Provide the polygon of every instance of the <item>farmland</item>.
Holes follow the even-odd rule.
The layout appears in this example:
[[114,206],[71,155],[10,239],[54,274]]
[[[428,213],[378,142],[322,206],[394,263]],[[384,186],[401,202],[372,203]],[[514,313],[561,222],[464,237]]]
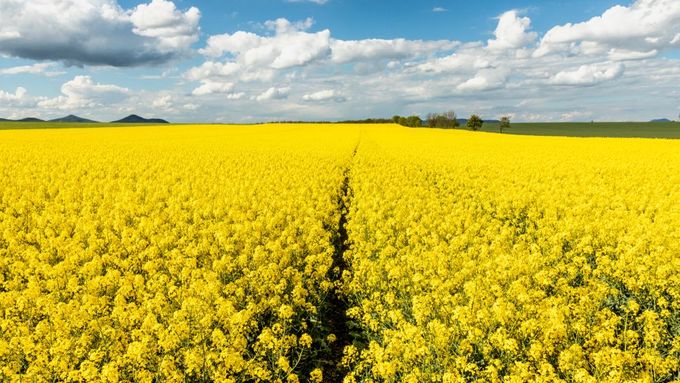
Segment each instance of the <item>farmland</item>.
[[[680,138],[680,122],[596,122],[590,123],[564,122],[562,123],[513,123],[511,128],[506,130],[504,134],[519,135],[548,136],[581,137],[643,138]],[[77,124],[56,122],[6,122],[0,121],[0,130],[47,129],[93,128],[130,127],[130,124],[110,123],[81,123]],[[498,123],[486,123],[481,130],[487,132],[498,132]],[[458,130],[468,130],[463,126],[459,126]]]
[[413,129],[392,125],[272,125],[248,126],[187,125],[53,129],[8,129],[0,132],[0,338],[0,381],[173,382],[501,382],[667,382],[680,379],[680,140],[539,137],[434,129]]
[[[584,123],[564,122],[562,123],[513,123],[511,128],[507,130],[503,133],[523,135],[554,136],[585,137],[642,138],[680,138],[680,122],[602,122]],[[482,131],[494,132],[498,132],[498,124],[490,123],[483,126]]]

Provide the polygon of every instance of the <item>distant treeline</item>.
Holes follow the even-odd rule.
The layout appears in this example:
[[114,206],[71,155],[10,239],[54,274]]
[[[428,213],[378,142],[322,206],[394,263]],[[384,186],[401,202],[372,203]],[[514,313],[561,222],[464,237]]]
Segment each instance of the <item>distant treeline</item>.
[[441,113],[429,113],[424,121],[418,116],[415,115],[406,117],[396,115],[392,118],[392,122],[409,127],[421,127],[426,126],[432,128],[454,128],[459,126],[459,122],[457,118],[456,113],[452,111]]
[[345,120],[333,122],[334,121],[300,121],[290,120],[276,121],[272,123],[293,124],[333,124],[337,123],[342,124],[380,124],[393,123],[393,119],[381,118],[367,118],[369,119],[355,120]]
[[[337,123],[350,124],[378,124],[393,123],[408,127],[450,128],[455,128],[464,125],[471,130],[479,130],[485,122],[499,124],[499,128],[500,132],[510,127],[510,121],[508,117],[504,117],[500,120],[491,120],[483,121],[478,115],[473,115],[467,119],[459,119],[454,111],[449,111],[441,113],[429,113],[424,120],[417,115],[407,116],[394,115],[391,119],[379,118],[372,118],[357,120],[351,120],[337,121]],[[336,122],[324,121],[277,121],[281,123],[331,124]]]

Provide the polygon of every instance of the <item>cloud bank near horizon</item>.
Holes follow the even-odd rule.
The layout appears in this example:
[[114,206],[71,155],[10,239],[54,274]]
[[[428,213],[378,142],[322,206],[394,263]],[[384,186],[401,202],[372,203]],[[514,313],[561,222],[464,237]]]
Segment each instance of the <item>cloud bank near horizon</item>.
[[[201,12],[197,6],[182,8],[170,0],[153,0],[125,10],[114,0],[9,0],[0,4],[0,62],[22,59],[28,63],[0,68],[0,78],[27,76],[62,81],[53,95],[35,94],[27,84],[5,89],[0,81],[0,114],[11,117],[37,114],[55,116],[65,111],[106,119],[128,111],[166,116],[174,120],[233,121],[343,119],[426,113],[454,108],[459,114],[476,113],[493,118],[506,114],[519,121],[589,119],[622,120],[664,116],[675,117],[680,110],[680,60],[664,56],[680,49],[680,2],[671,0],[639,0],[627,5],[617,5],[586,21],[556,25],[543,33],[533,30],[531,18],[523,12],[511,9],[497,16],[497,26],[488,39],[476,41],[411,39],[338,39],[329,28],[317,27],[314,19],[294,20],[280,18],[262,23],[256,31],[240,30],[201,37]],[[102,82],[99,73],[130,73],[140,68],[160,72],[153,77],[163,85],[149,88]],[[74,66],[84,73],[69,77]]]

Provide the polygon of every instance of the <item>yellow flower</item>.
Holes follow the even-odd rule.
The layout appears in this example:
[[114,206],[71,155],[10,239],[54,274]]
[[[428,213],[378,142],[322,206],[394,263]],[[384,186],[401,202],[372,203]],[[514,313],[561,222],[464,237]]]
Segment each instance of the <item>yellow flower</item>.
[[310,381],[314,383],[321,383],[323,380],[323,373],[321,369],[319,368],[315,368],[310,374]]
[[301,335],[299,341],[299,342],[301,346],[306,348],[310,348],[312,344],[312,337],[308,334],[304,333],[306,334]]

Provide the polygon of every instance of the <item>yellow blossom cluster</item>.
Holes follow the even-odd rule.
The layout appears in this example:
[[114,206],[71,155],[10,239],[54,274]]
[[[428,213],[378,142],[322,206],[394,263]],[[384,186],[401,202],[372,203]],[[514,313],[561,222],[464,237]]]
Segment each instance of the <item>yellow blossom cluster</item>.
[[235,382],[252,381],[273,382],[322,381],[323,373],[315,357],[329,333],[320,326],[319,309],[334,285],[328,278],[334,251],[334,237],[340,217],[338,200],[347,167],[358,139],[356,127],[270,126],[184,126],[14,131],[0,131],[0,382]]
[[527,137],[439,130],[378,128],[365,130],[351,168],[348,231],[350,250],[344,254],[349,267],[343,278],[343,288],[349,302],[348,316],[361,335],[344,350],[343,362],[350,371],[344,382],[659,382],[680,381],[680,142],[668,140]]

